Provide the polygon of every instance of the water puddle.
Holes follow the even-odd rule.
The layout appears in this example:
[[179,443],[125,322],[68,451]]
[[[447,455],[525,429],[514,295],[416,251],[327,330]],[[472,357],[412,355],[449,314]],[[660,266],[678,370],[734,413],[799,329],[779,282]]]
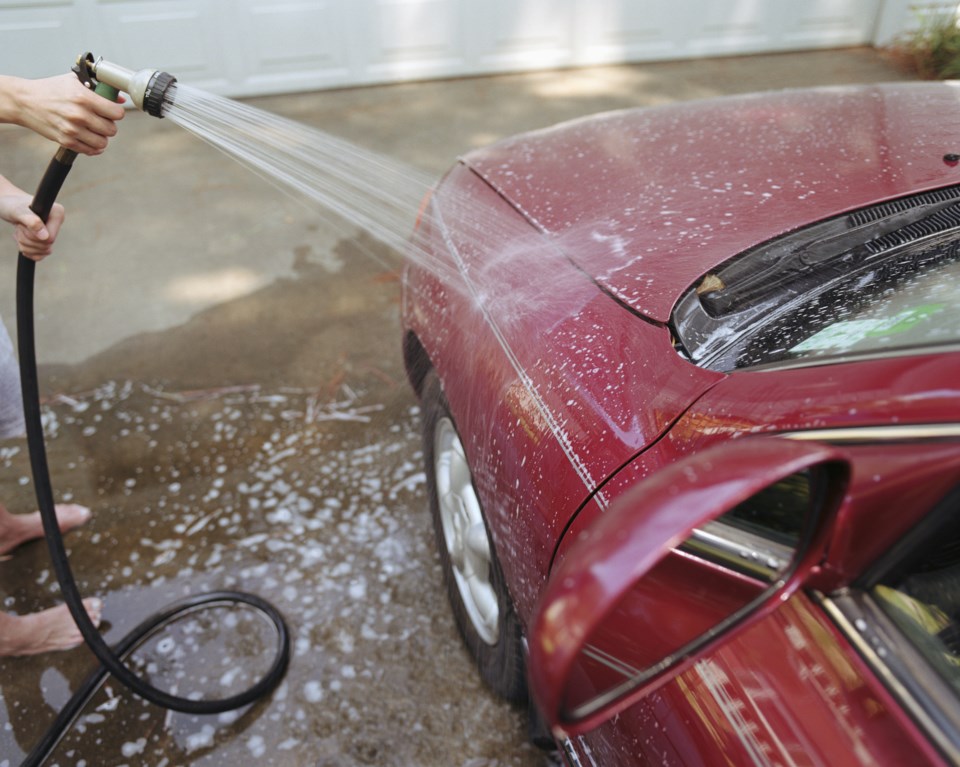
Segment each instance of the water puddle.
[[[89,365],[54,373],[44,415],[56,499],[90,504],[95,517],[66,539],[81,592],[104,598],[104,635],[114,642],[142,618],[181,596],[219,588],[251,591],[275,603],[291,624],[292,662],[286,679],[274,695],[244,711],[205,718],[172,713],[145,704],[110,681],[87,708],[79,724],[57,748],[56,764],[179,764],[464,765],[491,767],[540,764],[540,757],[526,744],[524,716],[494,699],[480,684],[452,623],[436,560],[424,491],[417,405],[405,385],[398,351],[390,334],[362,334],[346,355],[342,344],[321,346],[304,367],[298,354],[254,377],[244,322],[276,305],[292,305],[310,274],[222,307],[138,346],[122,345]],[[138,650],[133,664],[153,681],[187,692],[221,696],[244,687],[273,656],[272,629],[242,609],[218,609],[188,616]],[[0,765],[16,764],[93,662],[83,648],[66,653],[0,661]],[[57,602],[57,589],[42,543],[23,546],[4,567],[0,593],[7,611],[29,612]],[[17,511],[34,507],[24,445],[14,440],[0,447],[4,502]],[[346,270],[373,321],[395,314],[395,283]],[[248,383],[222,384],[229,356],[248,353]],[[208,335],[204,364],[150,362],[154,356],[193,359],[187,349],[204,333]],[[169,377],[101,379],[101,370],[150,371],[153,363]],[[315,319],[318,331],[338,321],[333,310]],[[303,331],[298,343],[310,345],[312,335]]]

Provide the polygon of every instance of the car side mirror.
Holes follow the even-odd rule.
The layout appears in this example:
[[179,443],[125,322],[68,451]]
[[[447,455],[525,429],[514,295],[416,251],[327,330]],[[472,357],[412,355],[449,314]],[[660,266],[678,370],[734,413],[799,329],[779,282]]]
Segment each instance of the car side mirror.
[[[550,578],[532,622],[529,637],[531,688],[541,712],[557,735],[583,733],[627,707],[693,663],[724,637],[771,611],[793,593],[823,557],[827,534],[846,487],[850,467],[837,450],[822,444],[771,437],[750,437],[713,447],[662,470],[626,493],[571,547]],[[773,529],[758,528],[752,519],[759,511],[763,519],[772,518]]]

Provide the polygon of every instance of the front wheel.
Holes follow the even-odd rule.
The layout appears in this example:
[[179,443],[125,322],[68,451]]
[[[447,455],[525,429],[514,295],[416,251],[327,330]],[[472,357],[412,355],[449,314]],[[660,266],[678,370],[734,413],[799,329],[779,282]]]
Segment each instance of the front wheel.
[[527,696],[521,631],[485,521],[461,440],[436,374],[431,371],[424,382],[422,402],[424,415],[423,434],[428,490],[435,534],[448,595],[458,628],[485,682],[501,697],[514,702],[523,702]]

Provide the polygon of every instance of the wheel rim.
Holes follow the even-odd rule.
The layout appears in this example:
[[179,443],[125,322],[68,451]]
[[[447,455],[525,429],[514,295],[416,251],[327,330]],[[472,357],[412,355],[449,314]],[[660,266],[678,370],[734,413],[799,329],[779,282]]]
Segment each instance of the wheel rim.
[[491,546],[462,445],[451,420],[442,417],[437,424],[434,443],[434,464],[440,521],[451,568],[461,599],[473,628],[483,641],[491,645],[497,643],[499,628],[499,600],[491,580],[492,566]]

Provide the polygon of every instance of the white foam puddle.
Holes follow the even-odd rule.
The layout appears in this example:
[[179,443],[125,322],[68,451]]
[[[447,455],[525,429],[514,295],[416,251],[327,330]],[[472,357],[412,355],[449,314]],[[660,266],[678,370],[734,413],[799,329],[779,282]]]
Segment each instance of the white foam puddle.
[[[46,407],[56,429],[48,433],[48,448],[55,460],[54,488],[86,502],[95,486],[94,519],[68,539],[74,561],[89,573],[83,591],[103,597],[110,642],[148,614],[177,597],[218,588],[240,588],[274,601],[291,623],[292,665],[286,681],[262,709],[218,717],[197,717],[159,712],[115,690],[101,693],[61,748],[76,755],[70,763],[162,764],[209,758],[219,763],[299,764],[330,752],[337,764],[362,764],[379,748],[377,763],[390,764],[386,741],[400,717],[405,731],[420,733],[399,748],[405,764],[425,763],[426,754],[450,752],[452,730],[464,734],[456,753],[465,755],[491,731],[523,733],[510,710],[495,708],[456,643],[442,590],[425,506],[417,408],[410,406],[386,419],[383,405],[355,393],[330,402],[318,402],[314,391],[182,393],[113,381],[96,390],[53,399]],[[188,618],[135,653],[136,665],[154,681],[183,693],[194,689],[215,696],[247,686],[272,653],[272,638],[257,618],[225,609]],[[419,701],[461,700],[465,694],[473,700],[471,712],[429,711]],[[382,421],[369,425],[358,419],[308,419],[308,413],[357,412]],[[30,581],[55,596],[56,587],[47,568],[39,568]],[[216,442],[217,425],[230,422],[236,430],[229,443]],[[8,450],[4,463],[15,472],[27,456]],[[94,413],[100,417],[97,434],[82,436]],[[282,409],[301,414],[293,420],[276,418]],[[514,764],[527,765],[521,749]],[[451,719],[439,729],[432,722]],[[145,452],[144,435],[153,443]]]

